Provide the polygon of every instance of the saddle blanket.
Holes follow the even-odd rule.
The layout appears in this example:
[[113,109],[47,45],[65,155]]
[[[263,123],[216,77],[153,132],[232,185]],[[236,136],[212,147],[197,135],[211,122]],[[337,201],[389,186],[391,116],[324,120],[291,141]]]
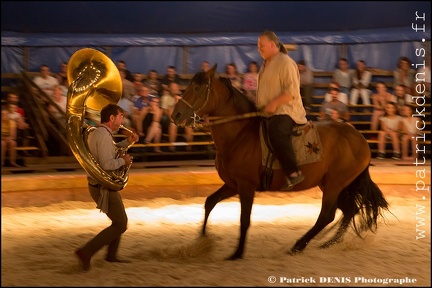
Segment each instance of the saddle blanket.
[[[307,124],[296,127],[294,127],[292,137],[292,141],[293,147],[297,162],[297,165],[302,165],[315,162],[318,162],[322,160],[323,152],[323,148],[320,139],[318,131],[313,123],[309,122]],[[262,126],[260,126],[260,134],[262,154],[262,165],[265,166],[267,165],[267,157],[269,157],[269,149],[267,145],[263,135]],[[282,169],[279,161],[275,156],[272,167],[274,169]]]

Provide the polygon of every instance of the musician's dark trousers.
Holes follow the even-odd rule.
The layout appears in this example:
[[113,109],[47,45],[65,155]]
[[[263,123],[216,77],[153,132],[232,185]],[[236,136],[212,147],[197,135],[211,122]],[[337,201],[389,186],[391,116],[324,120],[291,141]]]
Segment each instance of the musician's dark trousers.
[[295,124],[292,118],[288,115],[275,115],[269,118],[267,129],[270,143],[273,149],[273,152],[280,163],[286,175],[288,176],[292,173],[297,171],[297,164],[292,144],[292,131]]
[[[103,230],[87,243],[83,248],[83,250],[87,255],[92,256],[104,246],[108,245],[106,258],[111,259],[117,258],[116,254],[120,243],[121,236],[127,229],[127,224],[128,220],[124,205],[119,191],[114,191],[110,190],[109,195],[109,200],[107,216],[111,219],[112,223],[110,226]],[[97,205],[100,195],[100,190],[99,185],[94,185],[88,184],[89,190],[91,196]]]

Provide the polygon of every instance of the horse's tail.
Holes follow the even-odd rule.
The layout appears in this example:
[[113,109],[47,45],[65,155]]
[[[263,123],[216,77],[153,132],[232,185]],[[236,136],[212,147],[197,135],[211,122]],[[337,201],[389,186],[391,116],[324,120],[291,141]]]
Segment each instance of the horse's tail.
[[[340,193],[337,204],[344,214],[344,221],[352,220],[354,230],[359,237],[361,232],[369,229],[373,232],[375,232],[377,227],[377,218],[383,214],[384,210],[388,210],[388,203],[384,197],[379,187],[370,179],[369,165],[355,180]],[[359,215],[360,224],[355,222],[356,215]]]

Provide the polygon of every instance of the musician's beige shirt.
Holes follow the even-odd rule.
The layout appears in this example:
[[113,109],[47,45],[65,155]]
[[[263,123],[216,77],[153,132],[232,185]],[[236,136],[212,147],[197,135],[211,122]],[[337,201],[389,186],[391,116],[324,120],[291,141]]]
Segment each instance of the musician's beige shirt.
[[258,77],[257,104],[258,109],[261,110],[272,100],[280,95],[284,92],[293,96],[293,100],[288,104],[282,105],[277,108],[275,114],[287,114],[298,124],[303,124],[307,123],[306,114],[300,94],[300,77],[297,65],[293,59],[286,54],[280,53],[272,57],[271,61],[266,61],[260,69]]
[[[130,144],[127,139],[115,144],[112,137],[112,130],[107,126],[101,123],[98,128],[89,133],[88,138],[88,145],[90,152],[95,159],[101,167],[103,169],[106,171],[112,171],[117,169],[126,164],[123,158],[117,158],[117,153],[116,146],[121,147],[126,147]],[[90,184],[97,184],[96,180],[89,175],[88,177]]]

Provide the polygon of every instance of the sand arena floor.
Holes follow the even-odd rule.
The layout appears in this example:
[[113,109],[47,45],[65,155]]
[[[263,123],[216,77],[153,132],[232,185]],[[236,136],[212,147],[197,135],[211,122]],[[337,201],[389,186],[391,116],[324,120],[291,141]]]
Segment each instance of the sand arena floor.
[[[293,256],[286,253],[292,246],[315,222],[321,206],[321,192],[316,188],[294,193],[266,192],[257,194],[251,217],[253,221],[248,234],[244,259],[233,261],[223,260],[235,250],[238,241],[240,208],[238,198],[227,199],[216,206],[209,219],[207,238],[199,237],[203,216],[203,205],[206,197],[218,189],[221,183],[213,168],[151,169],[131,171],[129,184],[122,193],[129,220],[129,227],[123,236],[119,251],[120,256],[132,260],[129,264],[108,263],[103,260],[104,248],[93,257],[91,271],[82,273],[72,252],[110,224],[109,219],[95,207],[85,187],[85,175],[81,172],[33,175],[10,175],[2,177],[2,287],[11,286],[180,286],[309,286],[324,287],[355,286],[397,286],[406,287],[431,285],[430,222],[430,191],[416,191],[420,181],[424,181],[427,189],[430,185],[430,167],[382,165],[371,167],[372,178],[379,186],[390,204],[390,210],[380,222],[376,233],[366,233],[361,240],[350,229],[341,242],[326,250],[318,248],[333,232],[326,229],[311,241],[303,253]],[[419,168],[425,168],[426,177],[420,179]],[[168,178],[176,185],[167,185]]]

